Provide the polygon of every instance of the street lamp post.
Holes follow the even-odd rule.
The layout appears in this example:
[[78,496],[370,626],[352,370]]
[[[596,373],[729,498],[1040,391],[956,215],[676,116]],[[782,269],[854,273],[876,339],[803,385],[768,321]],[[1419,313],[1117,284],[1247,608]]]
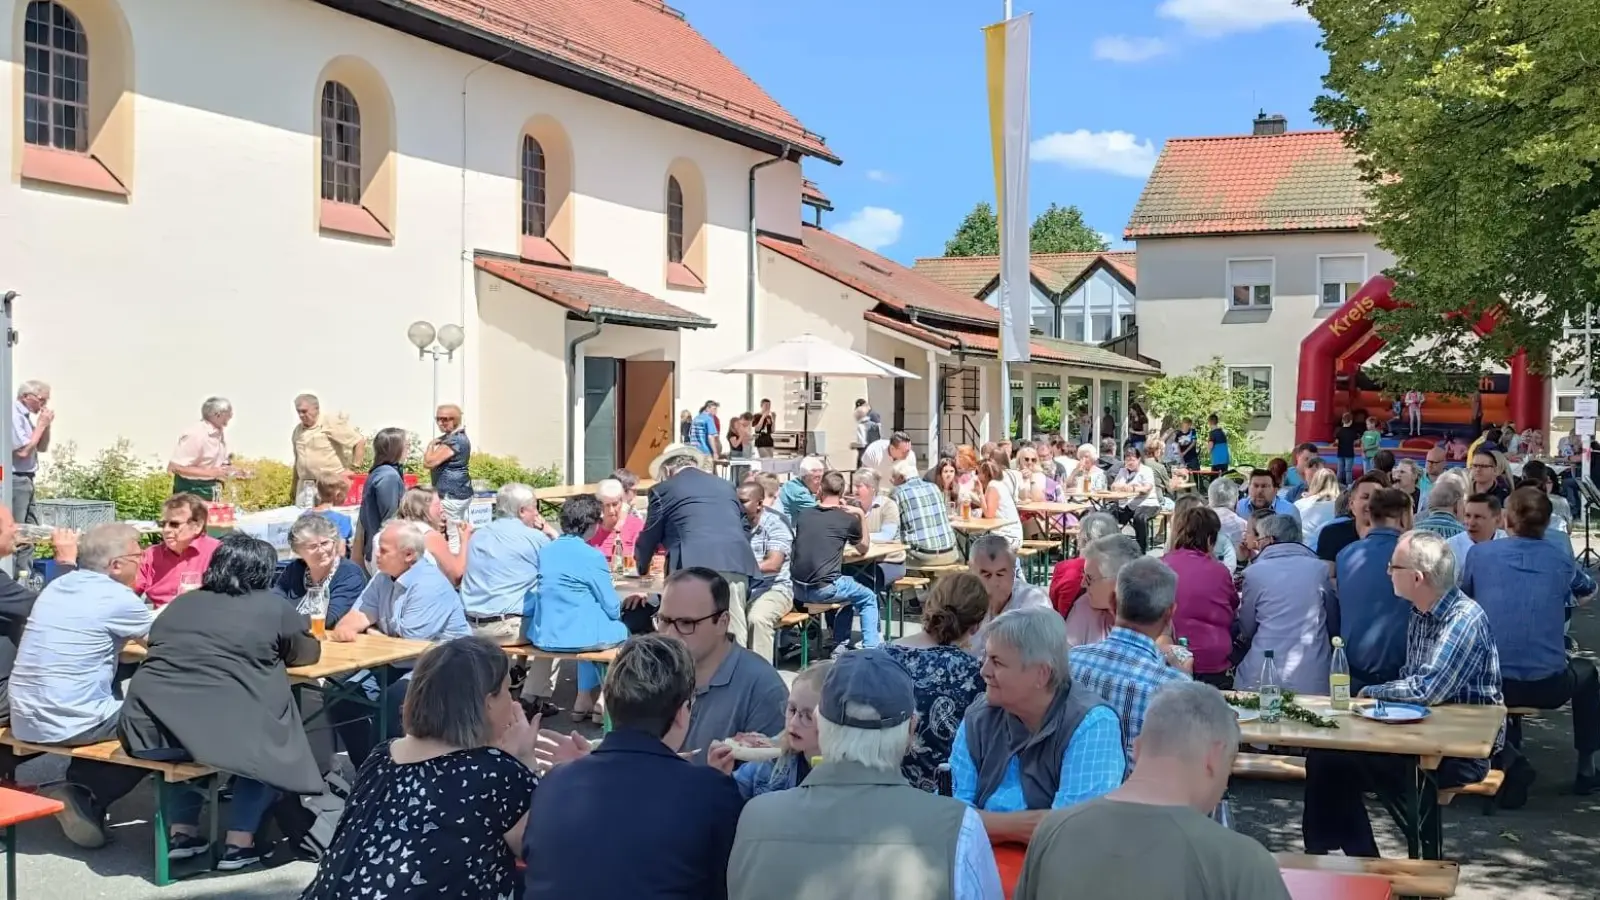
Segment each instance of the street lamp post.
[[[438,408],[440,391],[440,360],[453,360],[453,353],[464,345],[465,333],[459,325],[446,324],[436,328],[432,323],[420,320],[411,324],[407,331],[408,340],[418,349],[419,361],[432,357],[432,404],[428,419],[430,423]],[[423,434],[429,433],[424,429]]]

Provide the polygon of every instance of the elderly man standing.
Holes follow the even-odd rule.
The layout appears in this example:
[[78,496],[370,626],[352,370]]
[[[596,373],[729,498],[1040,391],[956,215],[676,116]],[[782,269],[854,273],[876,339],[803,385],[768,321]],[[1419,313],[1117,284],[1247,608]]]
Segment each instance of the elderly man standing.
[[465,518],[473,497],[469,465],[471,453],[471,443],[464,430],[462,409],[457,405],[445,404],[436,409],[436,423],[441,433],[423,449],[423,465],[430,470],[431,483],[440,497],[443,511],[451,532],[453,550],[458,547],[455,525]]
[[791,479],[783,485],[778,496],[778,500],[781,512],[792,527],[796,525],[800,510],[816,507],[822,476],[826,471],[826,465],[820,458],[807,456],[799,463],[799,476]]
[[[814,897],[915,897],[930,900],[999,900],[1004,896],[990,841],[978,812],[954,800],[924,792],[908,784],[900,770],[915,731],[915,691],[911,675],[883,650],[865,650],[837,660],[822,686],[820,707],[806,714],[816,716],[822,760],[798,788],[757,796],[744,807],[728,866],[730,900],[803,900]],[[800,844],[815,852],[795,853]],[[818,853],[828,864],[816,866]]]
[[[472,634],[464,615],[462,602],[454,587],[438,567],[422,559],[427,550],[424,537],[411,523],[396,520],[383,528],[378,539],[377,571],[352,610],[344,615],[330,633],[331,640],[349,643],[368,628],[392,637],[423,641],[444,641]],[[343,698],[331,704],[329,710],[353,764],[359,766],[374,748],[375,717],[369,721],[370,710]],[[388,678],[388,734],[376,736],[381,741],[400,735],[400,714],[413,663],[399,661],[378,672],[359,672],[349,680],[361,684],[371,700],[378,699],[376,677]]]
[[295,408],[299,421],[291,433],[294,466],[295,492],[305,480],[315,482],[324,477],[345,474],[360,466],[365,453],[365,438],[349,424],[345,415],[323,415],[317,395],[307,393],[295,397]]
[[750,544],[760,573],[751,581],[748,607],[744,609],[730,608],[730,629],[736,634],[749,632],[747,647],[769,663],[773,663],[775,631],[778,623],[793,607],[793,592],[789,562],[793,541],[792,531],[780,515],[765,505],[765,490],[759,482],[749,480],[738,487],[737,492],[750,533]]
[[991,841],[1027,843],[1045,813],[1103,795],[1121,783],[1127,767],[1118,715],[1093,691],[1072,683],[1065,625],[1053,609],[1012,609],[991,623],[982,668],[986,691],[968,710],[953,740],[950,762],[955,797],[979,811]]
[[[747,602],[749,580],[759,572],[750,546],[744,515],[733,484],[699,468],[700,458],[691,448],[670,448],[657,468],[659,480],[651,492],[643,528],[638,535],[635,554],[638,575],[647,574],[657,549],[665,547],[667,573],[698,567],[716,571],[730,587],[731,603],[743,608]],[[735,640],[749,640],[745,635],[735,634]]]
[[1325,563],[1300,541],[1300,523],[1288,516],[1270,515],[1255,523],[1258,554],[1244,571],[1238,615],[1238,637],[1248,641],[1251,648],[1236,668],[1235,690],[1257,691],[1266,652],[1273,652],[1282,688],[1311,695],[1327,692],[1331,660],[1330,637],[1339,633],[1338,601]]
[[1017,573],[1017,561],[1005,537],[994,534],[984,534],[973,541],[969,551],[969,570],[983,581],[989,595],[989,610],[981,627],[970,643],[970,651],[981,659],[984,655],[985,641],[988,629],[1000,615],[1012,609],[1052,608],[1047,592],[1019,577]]
[[13,411],[13,447],[11,465],[13,484],[11,507],[13,516],[18,524],[39,524],[34,502],[35,482],[38,465],[38,454],[49,449],[52,424],[55,412],[47,407],[51,394],[50,386],[41,381],[30,380],[23,383],[18,389]]
[[172,494],[188,493],[212,501],[220,499],[220,487],[223,480],[240,474],[230,464],[231,455],[226,443],[225,430],[233,415],[231,403],[224,397],[209,397],[201,405],[201,420],[185,429],[180,435],[167,467],[173,477]]
[[1217,690],[1201,683],[1174,683],[1157,690],[1134,750],[1136,764],[1126,783],[1099,799],[1048,815],[1031,841],[1014,900],[1066,900],[1081,897],[1127,897],[1147,900],[1290,900],[1273,855],[1253,839],[1236,833],[1208,817],[1225,793],[1239,741],[1237,717]]
[[956,548],[955,532],[950,521],[950,506],[941,489],[926,480],[909,460],[902,460],[893,466],[894,498],[899,509],[900,539],[907,546],[906,563],[919,568],[954,565],[961,563],[960,555]]
[[1105,640],[1073,648],[1069,656],[1074,684],[1091,689],[1115,709],[1121,724],[1124,746],[1130,766],[1134,762],[1133,747],[1142,730],[1151,699],[1158,689],[1171,682],[1191,680],[1187,673],[1170,665],[1157,642],[1169,633],[1176,604],[1177,575],[1161,561],[1146,557],[1134,560],[1120,570],[1116,578],[1116,624]]
[[[1446,704],[1502,705],[1500,663],[1488,618],[1481,607],[1456,587],[1455,558],[1444,539],[1433,533],[1409,531],[1398,540],[1388,567],[1393,591],[1412,607],[1407,628],[1405,661],[1397,679],[1363,688],[1360,695],[1386,701],[1431,706]],[[1415,757],[1340,751],[1312,751],[1307,755],[1302,830],[1306,852],[1320,855],[1339,850],[1352,857],[1379,857],[1364,800],[1364,791],[1373,790],[1390,797],[1400,797],[1413,773]],[[1444,757],[1433,774],[1438,790],[1476,783],[1488,775],[1489,761]],[[1493,749],[1498,752],[1503,739],[1503,730]]]

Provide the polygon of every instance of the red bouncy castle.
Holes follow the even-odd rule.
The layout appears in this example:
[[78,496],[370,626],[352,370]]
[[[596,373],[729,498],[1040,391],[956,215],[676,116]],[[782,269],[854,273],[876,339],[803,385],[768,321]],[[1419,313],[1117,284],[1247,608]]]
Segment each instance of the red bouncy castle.
[[[1326,443],[1332,441],[1343,407],[1337,403],[1336,378],[1340,373],[1351,376],[1352,384],[1357,367],[1379,351],[1386,343],[1373,329],[1373,312],[1397,307],[1391,293],[1395,282],[1383,276],[1375,276],[1331,315],[1322,320],[1302,342],[1299,366],[1296,423],[1296,442]],[[1505,411],[1521,430],[1532,427],[1548,433],[1549,380],[1530,371],[1526,350],[1519,350],[1509,361],[1510,379]],[[1494,328],[1494,317],[1488,313],[1473,326],[1480,335]],[[1498,421],[1494,409],[1486,404],[1485,421]],[[1429,394],[1427,404],[1436,404],[1445,398]]]

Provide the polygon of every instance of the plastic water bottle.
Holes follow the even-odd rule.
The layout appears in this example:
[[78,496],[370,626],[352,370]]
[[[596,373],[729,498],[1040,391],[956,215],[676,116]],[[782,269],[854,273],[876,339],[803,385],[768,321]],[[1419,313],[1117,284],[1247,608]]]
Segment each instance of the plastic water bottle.
[[613,575],[624,575],[624,565],[623,542],[620,533],[621,523],[618,524],[619,532],[613,537],[611,566]]
[[1342,639],[1335,636],[1332,640],[1333,649],[1330,670],[1330,703],[1332,710],[1347,711],[1350,707],[1350,698],[1351,678]]
[[1260,717],[1263,724],[1275,724],[1280,720],[1282,709],[1282,692],[1272,650],[1266,650],[1258,692]]
[[1187,638],[1179,638],[1178,645],[1172,648],[1173,665],[1177,668],[1184,669],[1184,664],[1192,661],[1193,657],[1192,651],[1189,650]]

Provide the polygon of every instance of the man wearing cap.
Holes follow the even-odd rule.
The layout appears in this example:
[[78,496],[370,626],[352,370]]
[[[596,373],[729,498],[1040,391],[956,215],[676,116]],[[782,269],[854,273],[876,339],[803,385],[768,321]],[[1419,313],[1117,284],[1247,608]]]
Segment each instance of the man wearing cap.
[[915,694],[911,675],[882,650],[863,650],[840,657],[825,679],[816,716],[822,760],[797,788],[755,797],[743,809],[728,866],[729,900],[797,900],[804,897],[914,897],[925,900],[999,900],[1004,896],[992,848],[978,813],[955,800],[930,794],[908,785],[900,769],[915,730]]

